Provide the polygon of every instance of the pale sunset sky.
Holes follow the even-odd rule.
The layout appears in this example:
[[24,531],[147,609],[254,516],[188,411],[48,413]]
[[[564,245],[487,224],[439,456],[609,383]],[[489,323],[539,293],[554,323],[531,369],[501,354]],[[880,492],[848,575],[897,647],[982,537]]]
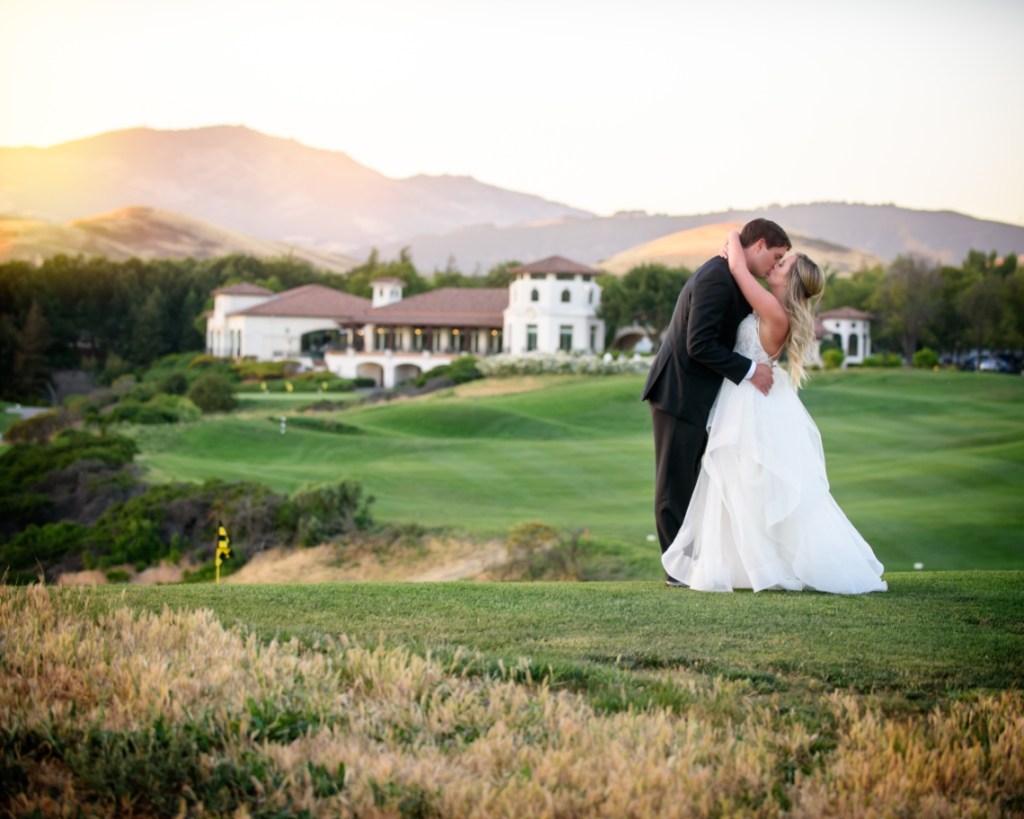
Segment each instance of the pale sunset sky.
[[458,174],[606,215],[622,209],[678,214],[818,201],[845,201],[957,212],[1024,225],[1024,3],[1019,0],[721,0],[123,0],[0,0],[0,146],[46,146],[123,128],[185,129],[211,125],[241,125],[320,148],[339,151],[386,175]]

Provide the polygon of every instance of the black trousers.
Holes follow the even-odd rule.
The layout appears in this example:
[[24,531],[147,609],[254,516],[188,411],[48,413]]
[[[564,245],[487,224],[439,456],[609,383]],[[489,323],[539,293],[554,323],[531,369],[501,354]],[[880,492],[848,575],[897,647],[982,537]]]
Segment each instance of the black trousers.
[[670,414],[664,412],[651,405],[654,444],[655,466],[655,494],[654,498],[656,527],[662,553],[668,549],[681,528],[699,473],[702,459],[708,440],[706,425],[688,423]]

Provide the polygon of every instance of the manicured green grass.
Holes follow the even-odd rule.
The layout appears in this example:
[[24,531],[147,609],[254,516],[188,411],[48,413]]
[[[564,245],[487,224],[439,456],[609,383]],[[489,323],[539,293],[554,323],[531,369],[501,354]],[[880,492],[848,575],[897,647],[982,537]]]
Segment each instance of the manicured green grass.
[[[602,562],[589,566],[590,577],[653,579],[660,574],[652,520],[653,462],[649,410],[639,399],[643,377],[550,377],[543,388],[514,394],[463,396],[452,390],[415,400],[359,407],[322,415],[359,431],[352,435],[292,426],[280,433],[282,406],[246,404],[243,411],[183,427],[136,429],[150,480],[252,479],[288,492],[305,483],[356,477],[375,498],[374,515],[380,521],[447,527],[475,536],[500,536],[516,524],[535,519],[570,529],[586,529]],[[927,569],[1024,568],[1024,379],[990,374],[949,372],[867,370],[817,374],[801,395],[822,432],[833,494],[890,571],[910,570],[919,561]],[[295,401],[291,415],[307,404]]]
[[322,394],[312,394],[308,392],[241,392],[237,394],[239,410],[243,412],[252,410],[292,412],[303,409],[318,401],[328,401],[332,403],[349,403],[359,401],[363,394],[352,392],[330,392]]
[[209,608],[225,625],[242,624],[266,639],[296,637],[313,644],[320,636],[345,634],[365,645],[379,641],[442,654],[464,646],[507,664],[526,657],[539,674],[553,673],[555,684],[577,684],[594,696],[602,695],[609,676],[641,686],[644,673],[682,666],[709,675],[748,679],[767,690],[852,688],[909,701],[934,699],[978,689],[1008,689],[1024,684],[1024,571],[1006,572],[924,572],[892,574],[889,592],[854,597],[780,592],[717,594],[667,588],[657,582],[599,583],[522,583],[210,585],[100,587],[89,592],[93,599],[158,611],[164,608]]

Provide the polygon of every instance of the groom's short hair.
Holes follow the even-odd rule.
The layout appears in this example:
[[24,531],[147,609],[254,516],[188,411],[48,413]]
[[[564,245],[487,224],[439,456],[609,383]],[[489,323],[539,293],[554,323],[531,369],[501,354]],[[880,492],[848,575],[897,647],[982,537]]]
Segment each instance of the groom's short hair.
[[775,222],[762,218],[757,218],[747,223],[739,234],[742,247],[747,248],[763,238],[767,247],[784,247],[791,250],[792,244],[786,232]]

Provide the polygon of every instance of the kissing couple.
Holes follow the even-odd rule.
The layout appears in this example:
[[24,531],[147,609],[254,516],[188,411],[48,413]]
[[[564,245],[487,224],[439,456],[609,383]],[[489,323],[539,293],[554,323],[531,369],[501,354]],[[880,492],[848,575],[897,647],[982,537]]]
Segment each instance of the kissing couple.
[[[704,263],[684,285],[642,393],[652,413],[655,462],[655,518],[667,585],[705,591],[782,589],[854,594],[886,590],[882,565],[830,494],[820,433],[797,395],[816,352],[814,308],[826,285],[821,268],[803,253],[791,253],[792,243],[782,227],[767,219],[755,219],[728,235],[721,254]],[[778,361],[785,355],[788,373]]]

